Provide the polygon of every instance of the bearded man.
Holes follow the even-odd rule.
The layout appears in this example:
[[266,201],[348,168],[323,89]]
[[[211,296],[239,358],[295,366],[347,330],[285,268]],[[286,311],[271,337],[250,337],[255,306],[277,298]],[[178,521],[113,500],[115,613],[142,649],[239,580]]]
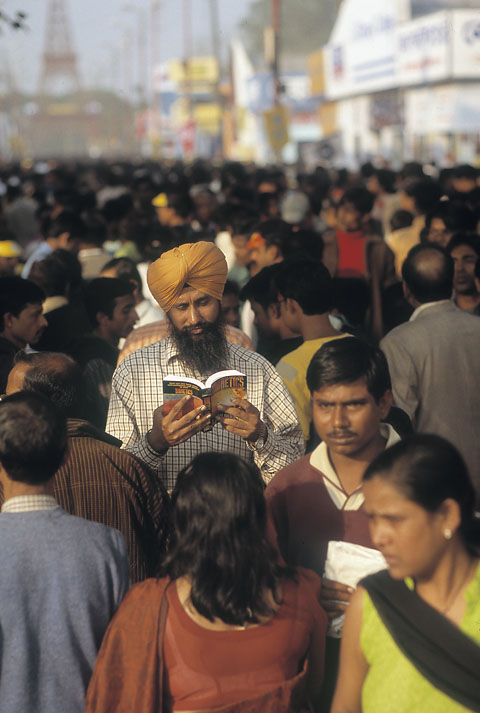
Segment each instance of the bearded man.
[[[303,451],[302,433],[293,404],[278,373],[262,356],[226,341],[221,315],[220,304],[227,273],[227,265],[222,252],[212,243],[198,242],[180,246],[165,253],[150,266],[147,277],[150,289],[169,320],[171,333],[164,339],[132,353],[120,363],[113,377],[107,431],[122,441],[124,447],[155,471],[168,489],[173,488],[178,473],[200,452],[215,451],[229,451],[257,464],[266,483],[281,468],[299,458]],[[163,412],[163,378],[168,374],[191,377],[204,381],[212,374],[223,369],[235,369],[247,375],[247,399],[237,399],[234,406],[227,409],[211,430],[203,432],[211,417],[202,405],[179,418],[180,411],[190,397],[186,396],[164,417]]]

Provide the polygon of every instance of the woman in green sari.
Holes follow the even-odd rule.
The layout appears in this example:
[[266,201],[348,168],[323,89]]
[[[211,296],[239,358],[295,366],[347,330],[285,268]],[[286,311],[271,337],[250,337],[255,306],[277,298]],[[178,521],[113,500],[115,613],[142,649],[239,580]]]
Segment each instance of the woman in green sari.
[[389,569],[365,579],[354,594],[349,606],[343,634],[339,676],[331,713],[452,713],[480,710],[480,568],[479,564],[480,522],[474,513],[475,493],[462,458],[453,446],[443,439],[432,435],[415,435],[387,449],[370,465],[364,476],[365,510],[369,519],[372,540],[385,557]]

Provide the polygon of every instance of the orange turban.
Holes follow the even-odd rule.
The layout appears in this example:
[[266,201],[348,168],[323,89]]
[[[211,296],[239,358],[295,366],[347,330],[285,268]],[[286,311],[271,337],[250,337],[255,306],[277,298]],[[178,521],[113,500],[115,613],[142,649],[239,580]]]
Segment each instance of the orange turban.
[[148,267],[147,280],[150,290],[162,309],[167,313],[177,301],[186,284],[221,301],[227,274],[227,265],[223,252],[212,243],[200,241],[196,243],[188,243],[172,249],[165,253]]

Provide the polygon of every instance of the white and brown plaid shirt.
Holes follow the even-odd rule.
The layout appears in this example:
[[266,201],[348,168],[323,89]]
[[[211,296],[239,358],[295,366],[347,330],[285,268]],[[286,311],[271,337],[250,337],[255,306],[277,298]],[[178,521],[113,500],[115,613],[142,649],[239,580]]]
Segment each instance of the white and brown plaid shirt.
[[213,451],[226,451],[234,453],[247,460],[254,460],[260,469],[265,482],[269,481],[279,469],[300,458],[303,453],[303,436],[293,403],[279,375],[269,362],[260,355],[236,345],[228,344],[229,358],[227,368],[235,369],[247,375],[247,398],[258,410],[267,430],[266,438],[258,440],[254,447],[238,436],[225,430],[217,423],[211,431],[199,433],[180,445],[172,447],[162,456],[151,448],[145,435],[152,428],[154,410],[163,403],[163,377],[169,374],[192,377],[205,381],[208,376],[186,370],[179,359],[173,339],[167,338],[132,353],[119,364],[113,376],[111,397],[106,430],[122,441],[124,447],[158,473],[167,489],[173,488],[178,472],[184,467],[199,453]]

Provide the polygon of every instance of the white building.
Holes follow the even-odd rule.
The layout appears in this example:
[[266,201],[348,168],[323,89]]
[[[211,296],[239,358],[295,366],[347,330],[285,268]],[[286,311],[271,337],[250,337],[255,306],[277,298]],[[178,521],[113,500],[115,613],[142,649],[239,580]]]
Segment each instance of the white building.
[[480,163],[480,8],[460,9],[457,3],[449,3],[449,8],[411,19],[410,2],[402,0],[344,0],[335,26],[325,51],[325,96],[334,107],[337,136],[342,148],[338,161],[353,165],[368,159],[381,159],[396,165],[407,160],[435,161],[442,165],[457,162]]

